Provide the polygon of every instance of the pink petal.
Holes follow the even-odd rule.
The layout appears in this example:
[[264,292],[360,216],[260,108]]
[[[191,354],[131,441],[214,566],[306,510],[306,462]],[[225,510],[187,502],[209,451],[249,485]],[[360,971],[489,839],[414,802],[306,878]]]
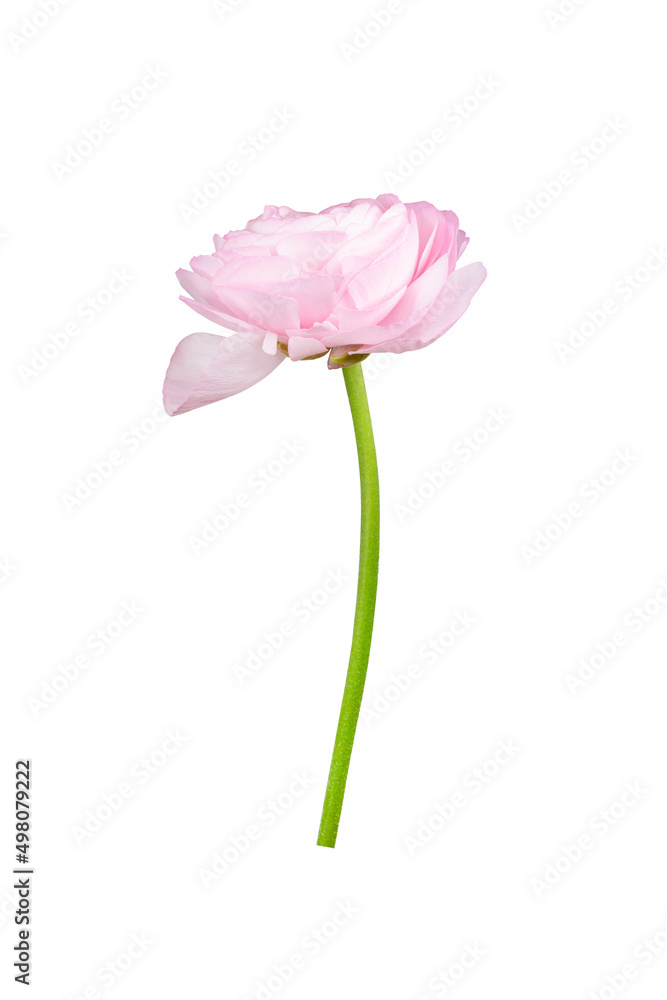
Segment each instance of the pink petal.
[[326,268],[329,272],[337,270],[347,273],[352,269],[344,263],[350,257],[361,257],[373,262],[386,251],[390,250],[404,239],[409,222],[405,206],[399,203],[380,216],[378,222],[369,228],[365,225],[356,236],[349,225],[349,217],[343,221],[343,228],[347,234],[348,238],[343,246],[331,259]]
[[443,289],[422,319],[396,339],[368,345],[362,345],[356,353],[376,353],[385,352],[400,353],[425,347],[444,334],[466,311],[475,293],[486,278],[486,268],[480,263],[473,263],[451,273]]
[[393,296],[377,305],[365,310],[349,309],[338,307],[336,313],[339,328],[342,333],[346,334],[346,340],[341,342],[350,343],[349,332],[362,327],[373,326],[378,324],[386,318],[402,300],[406,292],[406,287],[398,289]]
[[253,288],[259,285],[286,281],[299,276],[300,272],[300,266],[298,262],[285,256],[252,257],[237,260],[234,264],[233,271],[226,267],[223,273],[217,272],[213,282],[216,291],[222,286],[227,284],[243,288]]
[[248,388],[264,378],[284,360],[284,354],[268,355],[263,351],[261,338],[256,334],[240,333],[226,338],[207,333],[196,333],[188,336],[179,343],[171,359],[166,375],[163,390],[164,408],[171,417],[230,396]]
[[320,270],[340,247],[345,244],[346,238],[344,233],[329,229],[318,231],[304,232],[295,234],[291,232],[276,243],[275,248],[277,254],[298,259],[304,266],[306,273]]
[[195,274],[205,279],[210,279],[222,265],[222,261],[217,257],[210,255],[200,255],[192,258],[190,262],[190,267]]
[[214,288],[223,310],[230,312],[249,325],[280,334],[287,329],[300,327],[298,304],[294,298],[263,292],[256,288],[239,288],[217,284],[214,278]]
[[[194,300],[210,306],[214,308],[219,308],[220,304],[213,292],[210,279],[199,274],[196,274],[181,267],[176,273],[178,280],[182,287]],[[217,266],[220,267],[220,261]]]
[[352,277],[347,285],[346,292],[346,305],[353,304],[357,309],[364,310],[386,301],[394,296],[398,290],[405,288],[413,277],[417,264],[417,257],[419,246],[419,232],[416,222],[410,222],[406,227],[402,241],[389,251],[381,254],[374,263]]
[[451,270],[455,267],[456,255],[453,250],[456,245],[456,238],[460,221],[454,212],[448,210],[440,211],[428,202],[415,202],[407,206],[416,216],[420,230],[420,247],[421,255],[416,274],[420,275],[443,255],[451,254]]
[[221,303],[217,303],[217,307],[212,307],[197,301],[180,296],[180,300],[184,302],[200,315],[222,326],[235,332],[256,332],[257,328],[254,327],[249,323],[232,316],[223,310]]
[[375,200],[385,212],[392,207],[400,203],[398,196],[392,193],[380,194]]
[[288,340],[288,347],[290,360],[297,361],[319,354],[323,354],[327,352],[327,348],[318,340],[308,337],[290,336]]
[[461,256],[470,241],[470,239],[463,230],[459,230],[457,236],[457,260]]
[[430,267],[411,283],[405,294],[395,307],[386,317],[386,324],[390,325],[420,311],[425,306],[430,306],[446,284],[450,270],[448,256],[440,258]]
[[266,354],[276,355],[278,338],[277,333],[267,332],[263,340],[262,349]]
[[264,286],[264,290],[277,296],[284,296],[297,301],[300,321],[297,325],[304,330],[324,321],[329,317],[335,304],[335,286],[331,277],[321,274],[314,274],[284,282],[275,287]]

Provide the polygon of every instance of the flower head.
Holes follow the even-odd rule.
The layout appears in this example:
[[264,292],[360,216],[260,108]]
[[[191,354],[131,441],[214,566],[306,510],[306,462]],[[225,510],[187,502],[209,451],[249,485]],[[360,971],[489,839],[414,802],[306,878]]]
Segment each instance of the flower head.
[[481,262],[457,268],[457,261],[469,241],[452,211],[440,211],[428,202],[403,203],[393,194],[384,194],[375,199],[359,199],[314,213],[297,212],[285,207],[269,206],[243,229],[214,237],[214,254],[192,258],[189,270],[181,269],[176,273],[189,298],[181,298],[199,314],[235,332],[226,338],[209,333],[193,333],[180,342],[170,362],[164,385],[164,405],[172,416],[243,391],[263,378],[287,358],[297,361],[327,356],[329,368],[343,367],[377,351],[398,353],[422,348],[440,337],[462,316],[487,274]]

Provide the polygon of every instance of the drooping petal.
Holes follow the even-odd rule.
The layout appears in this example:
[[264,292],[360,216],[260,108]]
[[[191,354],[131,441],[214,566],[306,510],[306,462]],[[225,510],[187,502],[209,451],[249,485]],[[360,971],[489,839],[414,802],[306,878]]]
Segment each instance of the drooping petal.
[[248,388],[264,378],[284,360],[284,354],[269,355],[262,350],[262,339],[255,333],[241,333],[226,337],[205,333],[196,333],[188,336],[179,343],[171,359],[164,382],[163,397],[165,410],[171,416],[180,414],[201,406],[229,397]]

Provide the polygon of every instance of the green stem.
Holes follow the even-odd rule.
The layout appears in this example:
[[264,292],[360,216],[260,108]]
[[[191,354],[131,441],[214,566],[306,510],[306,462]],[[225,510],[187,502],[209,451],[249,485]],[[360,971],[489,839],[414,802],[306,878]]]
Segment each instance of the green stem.
[[379,550],[379,488],[375,445],[361,362],[342,368],[353,421],[358,453],[361,487],[361,527],[358,584],[351,652],[324,803],[317,845],[331,848],[335,846],[353,745],[364,688],[371,644],[377,587]]

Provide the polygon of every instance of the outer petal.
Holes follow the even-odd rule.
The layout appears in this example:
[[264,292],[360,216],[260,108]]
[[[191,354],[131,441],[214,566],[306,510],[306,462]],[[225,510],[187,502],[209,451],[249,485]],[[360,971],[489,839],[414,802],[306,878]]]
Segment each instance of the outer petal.
[[464,230],[459,230],[457,236],[457,259],[460,258],[465,249],[470,241],[470,239],[467,235]]
[[163,390],[164,408],[171,417],[230,396],[248,388],[264,378],[285,359],[283,354],[269,355],[262,350],[262,338],[256,334],[240,333],[227,337],[206,333],[196,333],[188,336],[179,343],[171,359],[166,375]]
[[290,360],[297,361],[312,357],[326,353],[328,349],[323,345],[321,341],[311,337],[304,337],[291,335],[287,341]]
[[349,332],[362,327],[371,327],[380,324],[402,300],[406,292],[407,286],[398,289],[393,296],[375,306],[363,310],[357,309],[347,309],[339,307],[335,310],[340,331],[347,334],[347,342],[350,342]]
[[[181,268],[176,273],[179,282],[186,293],[191,296],[193,300],[209,305],[211,307],[219,309],[220,304],[213,293],[210,277]],[[222,263],[218,261],[218,267],[213,272],[221,267]]]
[[234,314],[240,321],[263,330],[281,334],[287,329],[300,327],[298,302],[293,298],[277,294],[268,294],[259,288],[243,288],[216,284],[215,289],[223,311]]
[[459,224],[458,218],[454,212],[448,210],[440,211],[428,202],[409,203],[406,207],[414,213],[420,229],[420,250],[421,254],[415,277],[419,275],[434,264],[443,254],[450,254],[450,270],[454,269],[456,261],[456,255],[453,251],[456,241]]
[[430,307],[441,292],[447,281],[450,273],[448,257],[441,257],[437,261],[410,284],[402,298],[385,318],[385,325],[388,326],[415,315],[415,321],[425,314],[424,307]]
[[437,297],[423,319],[396,339],[370,345],[361,345],[355,353],[376,353],[385,352],[400,353],[425,347],[444,334],[464,313],[468,307],[473,296],[486,278],[486,268],[480,263],[473,263],[451,273],[442,291]]
[[184,296],[180,296],[181,301],[188,305],[196,312],[202,316],[222,326],[235,332],[260,332],[258,328],[254,327],[249,323],[232,316],[223,311],[221,302],[217,309]]

